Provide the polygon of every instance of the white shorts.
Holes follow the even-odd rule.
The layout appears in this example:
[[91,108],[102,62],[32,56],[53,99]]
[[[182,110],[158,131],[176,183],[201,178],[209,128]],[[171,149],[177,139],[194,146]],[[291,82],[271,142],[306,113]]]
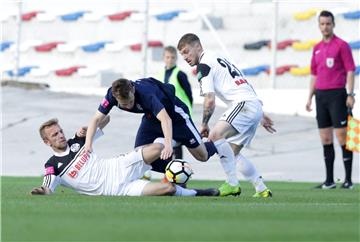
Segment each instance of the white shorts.
[[227,109],[223,115],[221,116],[220,120],[225,121],[231,125],[234,129],[238,131],[238,134],[228,138],[227,139],[228,142],[233,144],[246,146],[250,143],[254,136],[257,128],[263,116],[262,105],[260,101],[256,100],[249,101],[243,101],[238,103],[234,103],[231,107]]
[[120,196],[141,196],[145,185],[149,183],[149,181],[143,180],[141,179],[146,171],[151,169],[151,166],[147,164],[143,161],[142,152],[142,147],[136,150],[126,154],[123,154],[115,158],[116,160],[116,168],[115,170],[117,174],[114,174],[117,178],[114,180],[118,182],[118,186],[117,191],[115,195]]

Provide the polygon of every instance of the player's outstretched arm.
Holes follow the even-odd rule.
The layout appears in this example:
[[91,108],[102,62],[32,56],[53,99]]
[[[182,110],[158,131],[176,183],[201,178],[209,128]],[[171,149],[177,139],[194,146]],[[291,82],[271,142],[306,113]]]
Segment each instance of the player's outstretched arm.
[[95,115],[94,115],[89,124],[87,129],[85,145],[85,152],[92,152],[92,146],[94,138],[95,133],[97,128],[101,123],[104,120],[105,116],[104,114],[98,111],[96,111]]
[[165,160],[171,156],[173,152],[172,143],[172,121],[165,109],[164,107],[157,115],[157,119],[161,122],[161,125],[164,136],[164,148],[161,153],[160,158]]
[[48,187],[40,186],[41,187],[36,187],[32,189],[31,194],[32,195],[50,195],[52,193],[50,189]]
[[275,133],[276,131],[274,127],[272,126],[274,126],[274,122],[273,121],[268,115],[264,114],[263,113],[263,117],[261,121],[261,125],[269,132],[271,133]]

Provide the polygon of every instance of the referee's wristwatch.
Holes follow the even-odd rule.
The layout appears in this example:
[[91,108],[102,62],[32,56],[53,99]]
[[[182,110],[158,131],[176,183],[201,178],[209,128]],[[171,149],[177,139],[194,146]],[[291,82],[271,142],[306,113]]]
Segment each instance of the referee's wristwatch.
[[349,93],[348,92],[347,96],[355,97],[356,94],[353,92]]

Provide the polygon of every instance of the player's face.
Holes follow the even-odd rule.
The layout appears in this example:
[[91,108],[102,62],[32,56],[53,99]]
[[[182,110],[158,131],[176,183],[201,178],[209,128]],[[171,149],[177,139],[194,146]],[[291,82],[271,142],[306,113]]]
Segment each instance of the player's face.
[[180,53],[184,59],[190,66],[194,66],[198,64],[199,64],[199,60],[202,50],[201,46],[197,43],[195,43],[191,45],[190,44],[186,44],[180,51]]
[[119,106],[122,108],[127,109],[132,109],[134,106],[135,101],[135,97],[133,92],[130,92],[129,97],[126,99],[124,99],[116,98]]
[[165,51],[164,54],[163,59],[167,69],[169,69],[176,65],[176,63],[177,59],[176,54],[172,53],[168,51]]
[[65,136],[61,127],[57,124],[49,127],[45,128],[44,133],[45,131],[45,138],[44,142],[54,149],[56,151],[65,151],[67,147],[67,142]]
[[330,38],[333,34],[334,24],[331,17],[327,17],[321,16],[319,19],[319,27],[322,34],[324,38]]

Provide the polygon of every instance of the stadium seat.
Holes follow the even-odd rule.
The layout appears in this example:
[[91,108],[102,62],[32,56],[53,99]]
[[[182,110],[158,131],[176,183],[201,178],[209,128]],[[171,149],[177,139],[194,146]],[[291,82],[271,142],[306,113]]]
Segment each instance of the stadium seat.
[[356,10],[358,11],[346,12],[348,13],[343,13],[343,17],[346,19],[352,20],[359,19],[360,19],[360,10]]
[[294,67],[290,68],[290,72],[292,75],[299,76],[309,75],[310,73],[310,66],[306,66],[308,67]]
[[[148,47],[163,47],[163,43],[160,41],[148,41]],[[142,47],[142,44],[138,43],[139,44],[134,44],[130,45],[130,49],[133,51],[141,51]]]
[[302,21],[307,20],[313,17],[317,14],[317,10],[315,9],[309,9],[309,10],[302,12],[298,12],[294,14],[294,18],[299,21]]
[[358,65],[357,67],[356,65],[355,74],[355,75],[359,75],[360,73],[360,65]]
[[269,70],[270,66],[268,65],[260,65],[262,66],[258,66],[250,68],[242,69],[243,74],[247,76],[255,76],[261,73],[261,72],[265,72]]
[[76,12],[63,15],[60,16],[61,20],[69,22],[74,21],[76,21],[84,15],[87,11],[80,11]]
[[[291,68],[296,67],[298,67],[298,65],[282,65],[284,66],[280,66],[276,68],[276,75],[282,75],[287,72],[289,72]],[[267,69],[266,72],[268,74],[272,73],[271,72],[270,69]]]
[[29,50],[29,49],[35,47],[33,46],[38,46],[42,44],[43,42],[39,40],[27,40],[20,44],[20,50],[21,52],[25,52]]
[[303,51],[308,50],[309,50],[320,41],[318,40],[308,40],[310,41],[299,42],[295,42],[292,44],[292,48],[295,50]]
[[32,70],[30,69],[36,68],[40,68],[37,66],[24,66],[26,67],[22,67],[18,69],[18,73],[16,74],[15,75],[13,70],[8,70],[6,73],[10,76],[12,77],[15,76],[21,77],[24,76]]
[[38,52],[49,52],[53,50],[53,49],[57,47],[57,45],[65,43],[66,42],[59,41],[57,42],[52,42],[36,46],[35,45],[35,50]]
[[80,68],[85,68],[85,66],[73,66],[68,68],[56,70],[55,73],[58,76],[70,76],[77,72]]
[[[294,40],[288,39],[290,40],[284,40],[277,43],[277,49],[279,50],[283,50],[290,46],[292,46],[293,43],[298,42],[298,40]],[[271,48],[271,42],[269,42],[268,46]]]
[[89,12],[87,14],[86,12],[83,16],[83,18],[85,21],[92,22],[96,22],[102,20],[102,18],[105,16],[102,14],[97,13]]
[[353,41],[348,43],[351,49],[360,49],[360,40],[356,41]]
[[131,16],[133,12],[134,11],[123,11],[125,12],[121,12],[113,14],[107,16],[109,20],[114,21],[122,21]]
[[170,21],[174,18],[178,16],[181,12],[186,12],[183,10],[176,10],[174,11],[168,12],[155,15],[155,18],[160,21]]
[[11,41],[4,41],[0,43],[0,52],[4,52],[6,49],[10,48],[10,46],[15,42]]
[[36,17],[38,13],[42,12],[40,11],[34,11],[30,12],[22,14],[22,21],[29,21],[35,17]]
[[56,14],[44,12],[45,13],[41,13],[37,14],[36,19],[37,20],[41,22],[51,22],[55,20],[57,16]]
[[95,43],[82,46],[81,47],[83,51],[88,52],[97,52],[101,49],[104,48],[105,45],[109,43],[112,43],[112,41],[103,41]]
[[260,41],[256,41],[258,42],[244,44],[244,49],[249,50],[258,50],[262,48],[264,46],[268,46],[270,42],[270,40],[262,40]]

